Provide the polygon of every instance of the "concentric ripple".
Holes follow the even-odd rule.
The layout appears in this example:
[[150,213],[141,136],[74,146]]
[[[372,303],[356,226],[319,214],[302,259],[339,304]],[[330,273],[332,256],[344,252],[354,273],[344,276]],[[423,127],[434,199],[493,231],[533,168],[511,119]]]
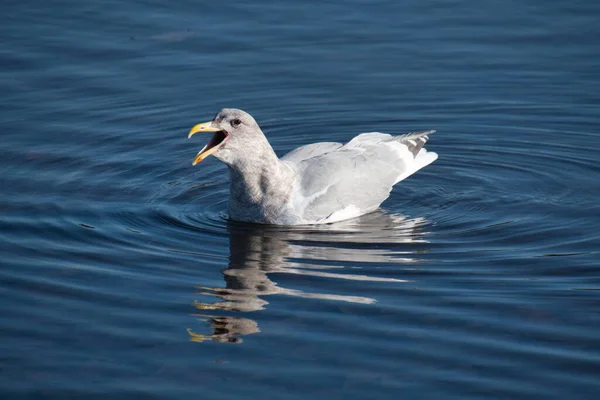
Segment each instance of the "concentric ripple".
[[[0,394],[2,398],[109,398],[330,399],[599,398],[600,205],[598,102],[598,2],[451,2],[283,2],[277,6],[260,0],[230,4],[178,2],[176,7],[149,1],[67,2],[4,2],[2,23],[0,120],[3,150],[0,164]],[[427,145],[440,159],[399,184],[377,213],[325,226],[279,227],[245,224],[228,220],[228,169],[212,157],[192,168],[192,160],[209,138],[186,135],[194,124],[208,120],[222,107],[244,108],[256,118],[279,155],[305,144],[321,141],[347,141],[359,133],[377,131],[399,134],[436,128]]]

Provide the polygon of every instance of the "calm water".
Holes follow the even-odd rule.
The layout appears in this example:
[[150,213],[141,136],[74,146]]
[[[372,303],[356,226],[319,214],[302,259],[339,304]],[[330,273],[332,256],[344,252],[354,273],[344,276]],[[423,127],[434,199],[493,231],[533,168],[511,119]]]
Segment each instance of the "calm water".
[[[596,398],[600,393],[600,129],[600,2],[537,0],[326,2],[175,2],[137,1],[3,2],[0,29],[0,127],[3,141],[0,162],[0,392],[1,398],[176,398],[261,399]],[[243,108],[255,116],[279,154],[313,141],[346,141],[365,130],[403,133],[419,129],[437,129],[427,148],[440,154],[438,161],[397,186],[380,211],[353,221],[315,228],[278,228],[231,223],[226,218],[228,187],[226,169],[214,157],[193,168],[190,164],[205,138],[185,139],[191,125],[210,119],[222,107]]]

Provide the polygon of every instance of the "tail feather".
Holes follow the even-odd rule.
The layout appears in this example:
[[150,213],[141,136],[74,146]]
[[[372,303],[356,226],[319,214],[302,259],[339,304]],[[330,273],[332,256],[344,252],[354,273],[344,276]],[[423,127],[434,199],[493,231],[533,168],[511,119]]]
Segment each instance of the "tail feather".
[[405,179],[419,170],[432,163],[438,158],[438,154],[434,152],[428,152],[425,148],[419,152],[419,153],[412,164],[409,165],[408,168],[399,175],[394,184],[396,184],[401,181]]
[[428,140],[430,138],[427,136],[436,132],[435,130],[428,130],[430,131],[414,132],[394,137],[394,141],[395,140],[407,146],[407,147],[414,157],[417,157],[420,151]]
[[393,138],[407,147],[414,157],[413,161],[407,165],[407,169],[403,171],[397,179],[395,183],[398,183],[422,168],[434,162],[438,157],[437,153],[433,152],[429,152],[423,147],[430,137],[427,136],[435,132],[435,130],[429,130],[431,131],[415,132]]

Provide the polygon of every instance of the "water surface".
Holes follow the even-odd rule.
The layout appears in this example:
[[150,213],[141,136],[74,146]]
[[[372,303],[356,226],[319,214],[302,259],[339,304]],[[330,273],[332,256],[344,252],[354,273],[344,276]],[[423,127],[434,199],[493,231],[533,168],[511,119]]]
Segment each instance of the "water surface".
[[[3,156],[0,160],[0,394],[6,398],[275,398],[279,399],[456,398],[596,398],[599,394],[600,332],[599,205],[600,95],[599,6],[593,1],[565,2],[555,1],[305,2],[299,3],[114,1],[85,4],[68,0],[57,2],[5,2],[0,27],[0,122]],[[192,168],[191,161],[203,144],[203,138],[185,139],[190,126],[209,119],[222,107],[244,108],[258,120],[278,154],[315,141],[345,141],[364,131],[403,133],[420,129],[437,129],[427,146],[441,158],[397,186],[378,212],[331,226],[282,228],[243,224],[227,221],[227,169],[213,157]]]

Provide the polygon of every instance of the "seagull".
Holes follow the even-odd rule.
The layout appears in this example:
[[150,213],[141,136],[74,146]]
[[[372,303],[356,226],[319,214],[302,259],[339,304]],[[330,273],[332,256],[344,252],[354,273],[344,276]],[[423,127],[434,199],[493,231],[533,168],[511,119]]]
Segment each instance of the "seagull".
[[226,108],[219,111],[212,121],[195,125],[189,133],[188,138],[199,132],[212,132],[213,136],[194,159],[193,166],[212,155],[228,166],[230,177],[229,217],[233,220],[271,225],[299,225],[326,224],[353,218],[377,210],[383,201],[388,198],[394,185],[436,160],[439,155],[427,151],[424,146],[433,130],[411,133],[397,136],[376,132],[360,134],[345,144],[333,142],[323,142],[306,145],[293,150],[279,159],[254,118],[243,110]]

